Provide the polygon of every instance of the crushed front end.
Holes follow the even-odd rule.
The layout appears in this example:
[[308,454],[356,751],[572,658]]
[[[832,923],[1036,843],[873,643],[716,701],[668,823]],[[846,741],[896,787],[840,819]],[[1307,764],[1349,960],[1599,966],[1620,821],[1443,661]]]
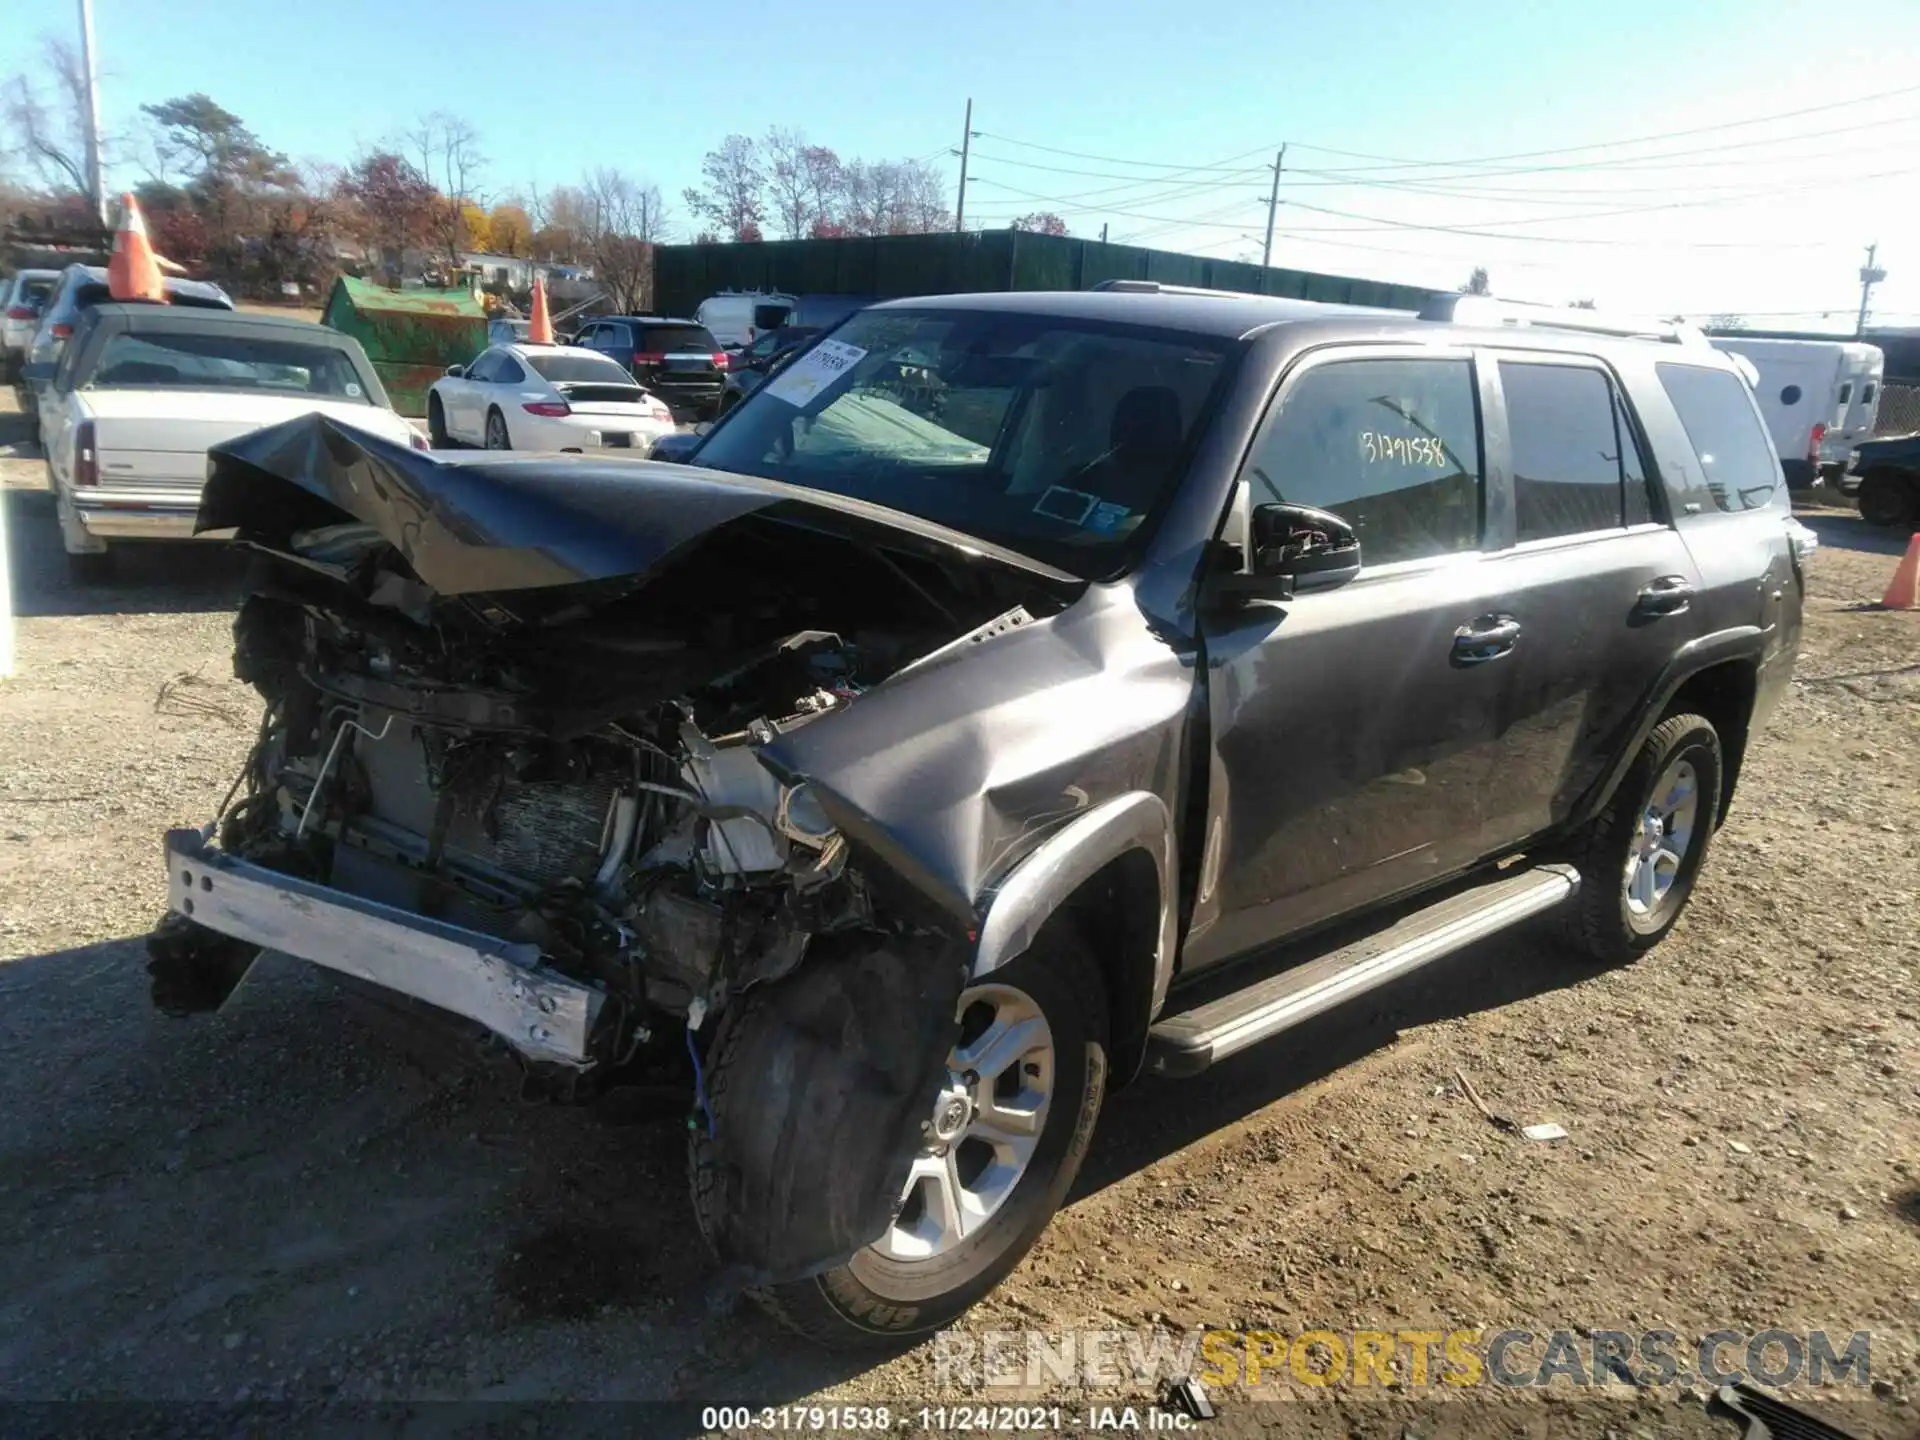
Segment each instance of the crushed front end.
[[889,933],[950,955],[957,990],[967,927],[872,866],[831,821],[810,782],[777,776],[760,751],[800,727],[827,723],[871,687],[934,650],[1044,614],[1046,588],[965,555],[950,565],[918,538],[891,554],[831,516],[796,516],[780,495],[738,495],[646,466],[621,475],[532,464],[452,465],[294,424],[236,442],[216,456],[201,525],[234,525],[261,553],[235,625],[235,672],[265,699],[261,733],[227,806],[205,830],[172,831],[166,843],[172,913],[151,941],[157,1000],[197,966],[231,982],[256,950],[287,953],[481,1023],[526,1059],[585,1071],[615,1069],[664,1025],[698,1027],[746,990],[793,973],[824,938],[852,932]]

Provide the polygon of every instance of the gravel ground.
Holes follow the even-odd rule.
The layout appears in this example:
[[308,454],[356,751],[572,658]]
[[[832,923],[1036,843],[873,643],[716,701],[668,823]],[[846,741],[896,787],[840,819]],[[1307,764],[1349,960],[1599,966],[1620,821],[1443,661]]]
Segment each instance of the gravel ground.
[[[1112,1100],[1074,1199],[1013,1278],[969,1318],[965,1331],[1222,1326],[1280,1330],[1454,1328],[1872,1331],[1874,1387],[1813,1403],[1861,1437],[1920,1434],[1920,1044],[1920,839],[1909,811],[1920,788],[1920,617],[1874,606],[1901,544],[1833,511],[1809,514],[1822,536],[1799,679],[1750,760],[1694,903],[1668,944],[1632,968],[1595,974],[1528,931],[1465,953],[1191,1082],[1139,1084]],[[509,1078],[412,1044],[305,966],[259,966],[220,1015],[170,1021],[148,1006],[140,938],[162,910],[161,832],[211,815],[247,747],[258,708],[229,677],[228,630],[239,566],[211,548],[154,549],[104,591],[68,588],[42,474],[17,417],[0,414],[0,459],[19,608],[18,676],[0,683],[0,1275],[0,1399],[354,1401],[621,1399],[768,1403],[822,1395],[895,1406],[1007,1396],[936,1383],[933,1344],[880,1360],[820,1355],[713,1291],[684,1190],[684,1100],[637,1090],[588,1109],[522,1102]],[[1476,1389],[1423,1409],[1388,1392],[1223,1388],[1214,1434],[1725,1435],[1683,1388],[1588,1399]],[[1565,1126],[1565,1142],[1531,1144],[1493,1128],[1458,1090],[1458,1069],[1497,1111]],[[1046,1389],[1063,1402],[1146,1399],[1138,1388],[1096,1392]]]

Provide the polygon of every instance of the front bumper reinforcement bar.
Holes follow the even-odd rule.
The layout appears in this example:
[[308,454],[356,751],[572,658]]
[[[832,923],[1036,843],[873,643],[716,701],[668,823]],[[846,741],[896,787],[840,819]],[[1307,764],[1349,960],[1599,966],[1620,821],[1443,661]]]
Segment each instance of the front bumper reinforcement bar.
[[212,931],[317,964],[420,1000],[484,1025],[530,1059],[583,1067],[592,1063],[589,1040],[606,995],[542,965],[537,945],[514,942],[425,917],[261,867],[217,850],[196,829],[170,829],[165,842],[171,908]]

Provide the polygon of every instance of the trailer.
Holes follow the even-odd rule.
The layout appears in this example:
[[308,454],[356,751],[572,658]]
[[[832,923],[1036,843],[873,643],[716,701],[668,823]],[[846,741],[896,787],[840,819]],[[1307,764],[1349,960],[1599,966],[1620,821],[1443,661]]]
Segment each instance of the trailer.
[[1884,353],[1874,345],[1857,342],[1715,336],[1714,346],[1751,360],[1760,375],[1754,392],[1772,435],[1789,485],[1800,489],[1824,482],[1852,489],[1850,473],[1856,447],[1873,435],[1880,402],[1884,367]]

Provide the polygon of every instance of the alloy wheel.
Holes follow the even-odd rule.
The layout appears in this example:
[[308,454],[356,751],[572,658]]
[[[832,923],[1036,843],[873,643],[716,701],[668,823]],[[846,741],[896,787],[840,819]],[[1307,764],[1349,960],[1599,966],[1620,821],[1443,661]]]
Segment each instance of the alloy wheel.
[[963,991],[958,1006],[962,1032],[947,1061],[947,1076],[923,1129],[924,1144],[911,1165],[902,1208],[891,1229],[871,1248],[893,1261],[929,1260],[950,1252],[986,1224],[1011,1196],[1025,1174],[1044,1129],[1054,1087],[1055,1045],[1046,1017],[1031,997],[1011,986],[986,984]]
[[1643,808],[1624,868],[1624,894],[1629,911],[1639,920],[1649,918],[1668,898],[1694,843],[1698,818],[1699,780],[1691,761],[1677,757],[1664,771]]

